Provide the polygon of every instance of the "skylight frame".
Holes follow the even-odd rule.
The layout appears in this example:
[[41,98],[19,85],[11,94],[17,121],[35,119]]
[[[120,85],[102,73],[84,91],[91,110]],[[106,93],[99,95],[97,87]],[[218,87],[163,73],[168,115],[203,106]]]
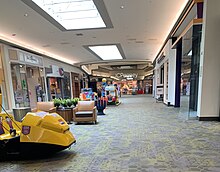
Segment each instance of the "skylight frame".
[[104,29],[113,28],[113,25],[110,18],[106,8],[105,4],[103,0],[92,0],[94,3],[102,19],[106,26],[106,27],[87,28],[81,29],[80,28],[76,29],[67,29],[64,27],[47,13],[35,3],[31,0],[20,0],[27,5],[39,14],[56,27],[62,31],[70,31],[85,30]]
[[47,13],[67,30],[78,29],[99,28],[105,28],[106,26],[96,6],[93,1],[94,0],[83,0],[80,2],[76,0],[71,0],[65,1],[67,0],[61,0],[57,1],[51,0],[43,1],[45,0],[31,0],[38,6]]
[[[84,46],[87,50],[97,57],[101,60],[105,61],[112,60],[120,60],[125,59],[125,56],[122,48],[120,44],[102,44],[100,45],[90,45]],[[101,54],[100,53],[100,51],[102,51],[106,48],[110,49],[111,46],[113,49],[112,51],[112,48],[109,52],[109,54],[112,54],[114,53],[117,54],[117,58],[114,56],[112,59],[112,55],[110,55],[111,57],[111,58],[104,56]],[[98,49],[96,48],[101,48],[98,50],[100,50],[99,52],[93,50]],[[108,54],[107,55],[108,57]]]

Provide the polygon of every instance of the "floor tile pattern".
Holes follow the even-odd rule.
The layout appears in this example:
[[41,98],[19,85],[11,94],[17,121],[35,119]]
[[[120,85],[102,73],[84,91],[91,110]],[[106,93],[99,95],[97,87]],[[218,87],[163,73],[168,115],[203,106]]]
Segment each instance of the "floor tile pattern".
[[162,103],[157,103],[151,96],[141,95],[132,95],[121,98],[122,103],[118,106],[108,106],[105,112],[106,116],[98,116],[98,125],[89,124],[71,124],[71,130],[77,138],[77,144],[72,146],[70,150],[68,149],[55,155],[42,159],[20,160],[13,160],[5,162],[0,162],[0,172],[6,172],[13,171],[30,172],[34,171],[39,172],[102,172],[157,172],[161,171],[176,172],[205,172],[209,171],[220,172],[220,122],[201,122],[197,120],[188,120],[180,114],[180,109],[166,106]]

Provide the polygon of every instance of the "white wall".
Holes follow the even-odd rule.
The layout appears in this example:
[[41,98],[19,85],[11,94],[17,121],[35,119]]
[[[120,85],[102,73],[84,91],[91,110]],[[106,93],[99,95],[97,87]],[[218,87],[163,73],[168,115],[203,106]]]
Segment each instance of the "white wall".
[[219,111],[220,99],[219,95],[220,87],[220,51],[219,53],[220,47],[220,35],[219,37],[220,29],[220,9],[219,11],[220,4],[220,0],[204,0],[204,20],[202,36],[201,50],[200,69],[199,87],[198,102],[198,110],[197,115],[200,117],[219,117]]

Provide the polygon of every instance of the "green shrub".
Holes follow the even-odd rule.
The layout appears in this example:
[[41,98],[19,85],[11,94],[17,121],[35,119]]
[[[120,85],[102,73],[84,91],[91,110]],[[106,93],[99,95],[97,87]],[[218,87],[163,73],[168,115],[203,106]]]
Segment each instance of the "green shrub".
[[57,98],[55,98],[54,100],[53,98],[54,105],[55,107],[59,107],[61,104],[61,100]]

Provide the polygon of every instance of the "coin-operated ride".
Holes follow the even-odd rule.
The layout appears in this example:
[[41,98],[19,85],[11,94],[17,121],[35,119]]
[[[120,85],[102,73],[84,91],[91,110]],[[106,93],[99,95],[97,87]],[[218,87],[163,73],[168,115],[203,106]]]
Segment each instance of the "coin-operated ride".
[[119,100],[117,88],[115,85],[110,85],[105,87],[106,95],[108,100],[108,104],[112,104],[117,105],[119,104]]
[[95,100],[95,92],[92,91],[92,88],[83,88],[81,89],[80,98],[81,100],[85,100],[90,101],[91,100]]
[[107,98],[105,92],[105,88],[107,84],[106,83],[107,79],[106,81],[106,78],[103,78],[102,80],[102,84],[100,90],[98,90],[97,99],[95,102],[95,104],[97,108],[97,115],[105,115],[104,111],[107,105]]
[[[70,131],[69,127],[65,120],[59,115],[56,113],[49,113],[41,111],[34,113],[27,113],[25,117],[23,118],[22,122],[15,121],[12,115],[7,113],[2,106],[2,96],[0,92],[0,156],[0,160],[3,160],[11,155],[12,156],[27,156],[42,155],[46,155],[60,151],[65,149],[71,146],[76,141],[73,135]],[[3,114],[1,111],[2,108],[5,112]]]

